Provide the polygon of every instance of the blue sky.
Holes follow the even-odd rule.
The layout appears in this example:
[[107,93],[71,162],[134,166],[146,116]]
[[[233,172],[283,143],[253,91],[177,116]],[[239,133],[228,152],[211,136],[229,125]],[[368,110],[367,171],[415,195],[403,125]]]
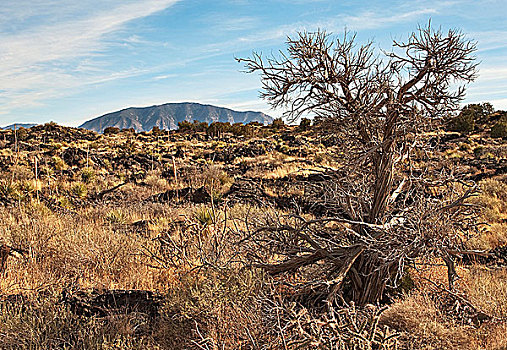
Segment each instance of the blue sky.
[[46,122],[51,120],[65,125],[76,126],[93,117],[127,107],[187,101],[208,103],[240,110],[259,110],[275,116],[281,112],[271,110],[259,97],[260,77],[241,73],[242,67],[233,58],[249,56],[253,50],[268,54],[284,47],[286,36],[301,30],[323,29],[338,35],[346,28],[357,32],[360,43],[372,38],[378,46],[388,50],[392,39],[403,39],[420,24],[425,24],[431,18],[433,24],[444,29],[459,28],[470,37],[478,41],[477,57],[481,62],[479,79],[469,86],[466,102],[490,102],[498,109],[507,109],[507,0],[461,1],[433,1],[275,0],[271,1],[251,0],[79,0],[2,0],[0,8],[0,125],[24,122]]

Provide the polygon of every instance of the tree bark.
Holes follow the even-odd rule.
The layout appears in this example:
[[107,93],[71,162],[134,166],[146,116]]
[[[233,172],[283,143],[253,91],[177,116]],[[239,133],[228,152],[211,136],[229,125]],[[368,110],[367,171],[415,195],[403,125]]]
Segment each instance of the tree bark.
[[394,278],[397,272],[394,264],[387,265],[371,253],[365,252],[360,258],[356,260],[349,273],[351,284],[349,299],[357,305],[375,304],[382,299],[387,283]]

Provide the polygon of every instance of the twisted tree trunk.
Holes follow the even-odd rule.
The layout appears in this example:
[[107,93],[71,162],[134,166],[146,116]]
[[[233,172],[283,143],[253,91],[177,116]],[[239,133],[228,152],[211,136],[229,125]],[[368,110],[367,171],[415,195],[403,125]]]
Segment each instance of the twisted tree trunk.
[[[356,260],[349,271],[349,275],[351,283],[351,293],[350,297],[356,304],[361,305],[378,302],[382,297],[388,282],[397,276],[398,265],[393,263],[389,264],[381,260],[375,251],[375,247],[371,247],[374,249],[365,249],[363,253]],[[394,156],[392,148],[395,137],[396,123],[398,117],[398,113],[392,113],[386,119],[383,138],[383,143],[378,153],[374,155],[372,160],[374,169],[375,181],[373,191],[373,201],[368,216],[368,222],[372,224],[382,224],[381,220],[387,208],[387,203],[392,191],[393,175],[393,160]],[[359,234],[364,234],[366,228],[358,227]],[[374,233],[374,238],[380,238],[381,233]]]
[[355,263],[349,272],[349,276],[351,283],[351,289],[348,296],[350,300],[354,301],[356,305],[374,304],[382,299],[386,288],[387,283],[395,277],[397,272],[397,266],[394,264],[387,265],[372,254],[364,253]]

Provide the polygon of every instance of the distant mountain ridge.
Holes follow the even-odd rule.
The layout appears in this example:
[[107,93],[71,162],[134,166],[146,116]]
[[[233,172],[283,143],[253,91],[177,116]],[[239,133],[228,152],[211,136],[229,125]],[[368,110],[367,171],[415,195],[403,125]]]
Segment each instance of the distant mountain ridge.
[[156,126],[162,129],[178,129],[178,122],[185,121],[197,121],[210,123],[215,122],[248,123],[256,121],[262,123],[271,123],[273,118],[261,112],[248,111],[244,112],[236,111],[226,108],[196,103],[183,102],[185,103],[170,103],[148,107],[131,107],[115,112],[106,114],[83,123],[80,127],[98,132],[103,132],[106,127],[116,127],[121,129],[130,128],[134,128],[137,132],[144,131],[150,131]]
[[18,129],[22,127],[23,128],[27,129],[37,125],[39,124],[31,123],[15,123],[4,127],[0,127],[0,129],[7,130],[14,130],[14,128]]

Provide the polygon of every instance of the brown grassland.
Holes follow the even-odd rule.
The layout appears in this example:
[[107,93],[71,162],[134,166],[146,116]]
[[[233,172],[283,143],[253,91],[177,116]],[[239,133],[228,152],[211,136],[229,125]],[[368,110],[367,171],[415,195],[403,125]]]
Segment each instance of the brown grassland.
[[[307,219],[321,215],[323,209],[306,204],[304,185],[315,173],[335,169],[338,154],[332,134],[296,126],[252,126],[246,136],[226,133],[215,135],[185,131],[120,132],[101,135],[88,131],[49,124],[0,134],[0,349],[364,349],[507,349],[507,252],[493,261],[466,256],[457,265],[458,279],[453,293],[447,290],[447,272],[441,260],[418,261],[408,267],[402,282],[391,291],[384,305],[337,308],[323,315],[315,315],[303,298],[292,295],[291,284],[306,277],[295,272],[289,280],[272,277],[250,263],[248,237],[266,219],[296,210]],[[490,138],[486,132],[465,135],[444,132],[430,136],[439,140],[432,154],[420,162],[450,162],[479,184],[482,191],[472,202],[483,207],[481,231],[467,242],[467,249],[489,251],[507,245],[507,146],[503,140]],[[124,291],[131,291],[132,297],[124,299]],[[105,295],[117,301],[107,303]]]

